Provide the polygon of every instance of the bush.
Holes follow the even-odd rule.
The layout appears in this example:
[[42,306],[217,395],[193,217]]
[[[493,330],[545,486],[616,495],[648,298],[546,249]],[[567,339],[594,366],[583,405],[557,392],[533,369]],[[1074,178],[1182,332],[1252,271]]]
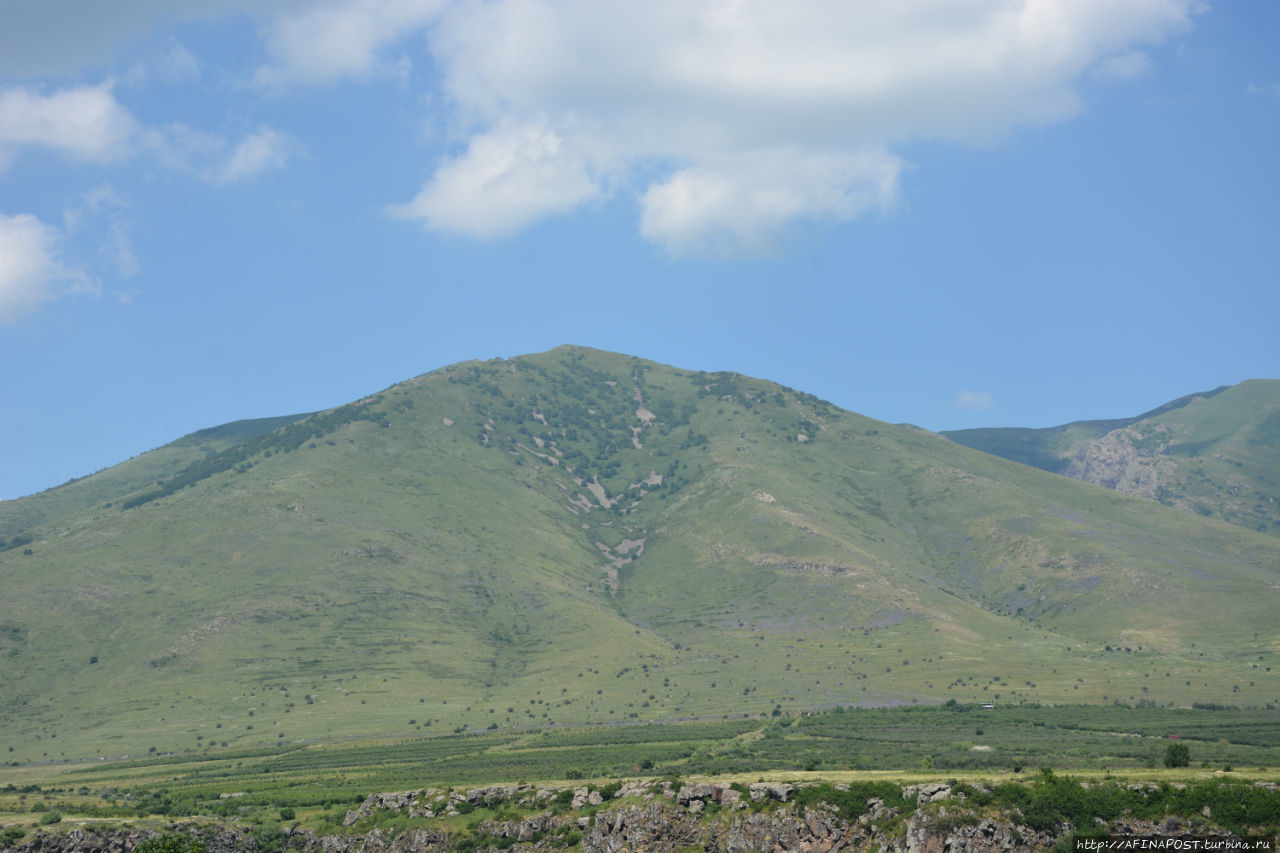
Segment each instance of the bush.
[[257,842],[260,850],[266,853],[273,853],[284,849],[286,837],[282,828],[277,824],[268,824],[252,830],[251,834]]
[[61,813],[56,809],[52,809],[44,813],[39,822],[41,826],[59,823],[62,819]]
[[134,848],[134,853],[206,853],[205,843],[200,839],[192,836],[173,833],[154,837],[146,839]]
[[1165,751],[1164,764],[1167,768],[1188,767],[1191,760],[1188,746],[1183,743],[1170,743]]
[[830,782],[801,788],[792,794],[791,802],[800,810],[823,803],[835,806],[844,819],[853,821],[868,811],[867,799],[880,798],[887,808],[898,808],[903,814],[911,814],[916,804],[913,800],[903,799],[901,788],[896,784],[884,782],[865,782],[851,783],[847,792],[837,789]]

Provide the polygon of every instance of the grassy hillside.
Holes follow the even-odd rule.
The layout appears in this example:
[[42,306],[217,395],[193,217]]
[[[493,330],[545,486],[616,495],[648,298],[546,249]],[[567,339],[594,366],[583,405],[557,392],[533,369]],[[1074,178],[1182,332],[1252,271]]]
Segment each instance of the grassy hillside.
[[742,376],[684,371],[621,355],[564,347],[537,356],[454,365],[206,455],[194,466],[30,530],[32,543],[0,554],[0,729],[10,761],[262,746],[354,735],[438,733],[758,714],[815,708],[966,701],[1271,703],[1279,701],[1280,542],[1266,536],[1009,462],[917,430],[865,419],[803,393]]
[[104,505],[109,508],[112,501],[154,482],[166,480],[181,471],[209,457],[308,416],[308,414],[237,421],[192,433],[166,445],[91,476],[76,479],[62,485],[19,500],[0,501],[0,547],[10,546],[15,536],[21,541],[28,529],[84,512],[95,506]]
[[974,429],[943,433],[953,441],[1029,465],[1102,485],[1128,494],[1153,499],[1170,506],[1280,536],[1280,380],[1253,380],[1186,397],[1134,418],[1112,421],[1083,421],[1047,429]]

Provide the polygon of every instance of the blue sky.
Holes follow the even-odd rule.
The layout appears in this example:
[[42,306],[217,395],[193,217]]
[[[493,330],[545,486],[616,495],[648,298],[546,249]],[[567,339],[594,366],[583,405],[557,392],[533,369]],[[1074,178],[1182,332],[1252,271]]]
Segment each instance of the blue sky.
[[317,2],[9,0],[0,14],[0,499],[18,497],[110,465],[191,431],[231,420],[326,408],[455,361],[538,352],[566,342],[625,352],[687,368],[728,369],[779,381],[873,417],[934,428],[1046,426],[1081,418],[1132,415],[1183,394],[1280,372],[1280,5],[1265,1],[1204,4],[1187,0],[936,0],[651,2],[371,0]]

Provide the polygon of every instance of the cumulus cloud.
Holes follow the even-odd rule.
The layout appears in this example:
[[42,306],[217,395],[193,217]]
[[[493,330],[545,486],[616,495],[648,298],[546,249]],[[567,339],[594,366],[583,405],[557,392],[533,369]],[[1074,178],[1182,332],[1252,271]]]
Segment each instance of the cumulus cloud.
[[71,88],[46,94],[27,88],[15,87],[0,91],[0,150],[42,146],[57,149],[79,159],[97,161],[117,159],[127,154],[138,127],[134,117],[115,99],[109,84]]
[[599,180],[591,174],[587,160],[581,153],[569,149],[556,132],[541,124],[525,125],[506,124],[472,138],[465,152],[441,166],[414,200],[388,209],[393,215],[424,220],[428,227],[464,233],[472,237],[485,238],[508,234],[549,213],[566,212],[603,192]]
[[[415,56],[428,52],[439,83],[429,102],[440,106],[433,125],[452,129],[452,146],[410,201],[389,209],[434,229],[492,238],[611,195],[629,194],[638,202],[641,234],[671,253],[767,249],[791,224],[807,220],[843,221],[892,206],[898,195],[902,144],[921,139],[968,143],[988,141],[1019,127],[1066,120],[1084,108],[1077,84],[1088,77],[1124,80],[1149,71],[1155,46],[1191,25],[1200,0],[700,0],[283,0],[267,5],[240,0],[198,0],[176,5],[158,0],[15,0],[0,38],[0,69],[66,66],[133,40],[167,18],[242,11],[257,16],[267,62],[253,74],[256,84],[280,93],[295,85],[375,78],[405,81]],[[282,163],[288,152],[262,137],[245,141],[218,174],[227,182]],[[177,54],[176,73],[193,73],[189,57]]]
[[973,391],[966,388],[956,396],[954,403],[955,407],[976,411],[986,410],[993,405],[993,394],[988,391]]
[[901,167],[899,159],[883,151],[871,149],[849,153],[812,153],[801,150],[764,150],[717,158],[698,166],[681,169],[660,182],[652,183],[641,198],[641,234],[673,255],[690,253],[715,254],[769,250],[775,235],[788,223],[801,218],[849,219],[873,208],[885,209],[896,201],[898,175]]
[[990,140],[1019,126],[1064,120],[1082,109],[1075,83],[1085,75],[1133,76],[1150,61],[1138,46],[1153,44],[1190,25],[1193,0],[864,0],[857,2],[744,0],[612,2],[589,0],[495,0],[450,5],[431,18],[427,37],[461,136],[459,152],[444,160],[413,201],[392,210],[421,219],[428,227],[484,236],[500,234],[599,197],[613,186],[635,191],[640,206],[642,235],[670,252],[758,250],[793,222],[809,219],[841,221],[890,206],[897,196],[902,161],[893,148],[909,140],[925,138],[967,142]]
[[0,215],[0,323],[9,324],[34,311],[44,302],[66,293],[97,292],[98,283],[80,271],[65,267],[60,257],[63,235],[31,214]]

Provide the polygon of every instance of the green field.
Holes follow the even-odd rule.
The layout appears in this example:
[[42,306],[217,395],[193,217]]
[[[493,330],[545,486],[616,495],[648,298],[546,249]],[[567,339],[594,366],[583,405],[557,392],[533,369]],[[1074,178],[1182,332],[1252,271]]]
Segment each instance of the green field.
[[345,803],[366,793],[410,788],[642,776],[737,777],[806,771],[837,778],[849,771],[909,778],[912,774],[1013,775],[1042,768],[1159,777],[1169,743],[1188,744],[1193,771],[1273,778],[1280,772],[1280,710],[1134,708],[1119,706],[1000,706],[991,710],[960,704],[932,708],[869,709],[663,725],[641,724],[548,730],[518,734],[492,733],[306,745],[285,748],[160,755],[144,760],[35,765],[0,770],[0,787],[37,784],[63,794],[87,788],[94,797],[111,790],[124,800],[126,791],[169,798],[174,814],[202,813],[225,792],[244,791],[236,805],[321,807],[328,801]]

